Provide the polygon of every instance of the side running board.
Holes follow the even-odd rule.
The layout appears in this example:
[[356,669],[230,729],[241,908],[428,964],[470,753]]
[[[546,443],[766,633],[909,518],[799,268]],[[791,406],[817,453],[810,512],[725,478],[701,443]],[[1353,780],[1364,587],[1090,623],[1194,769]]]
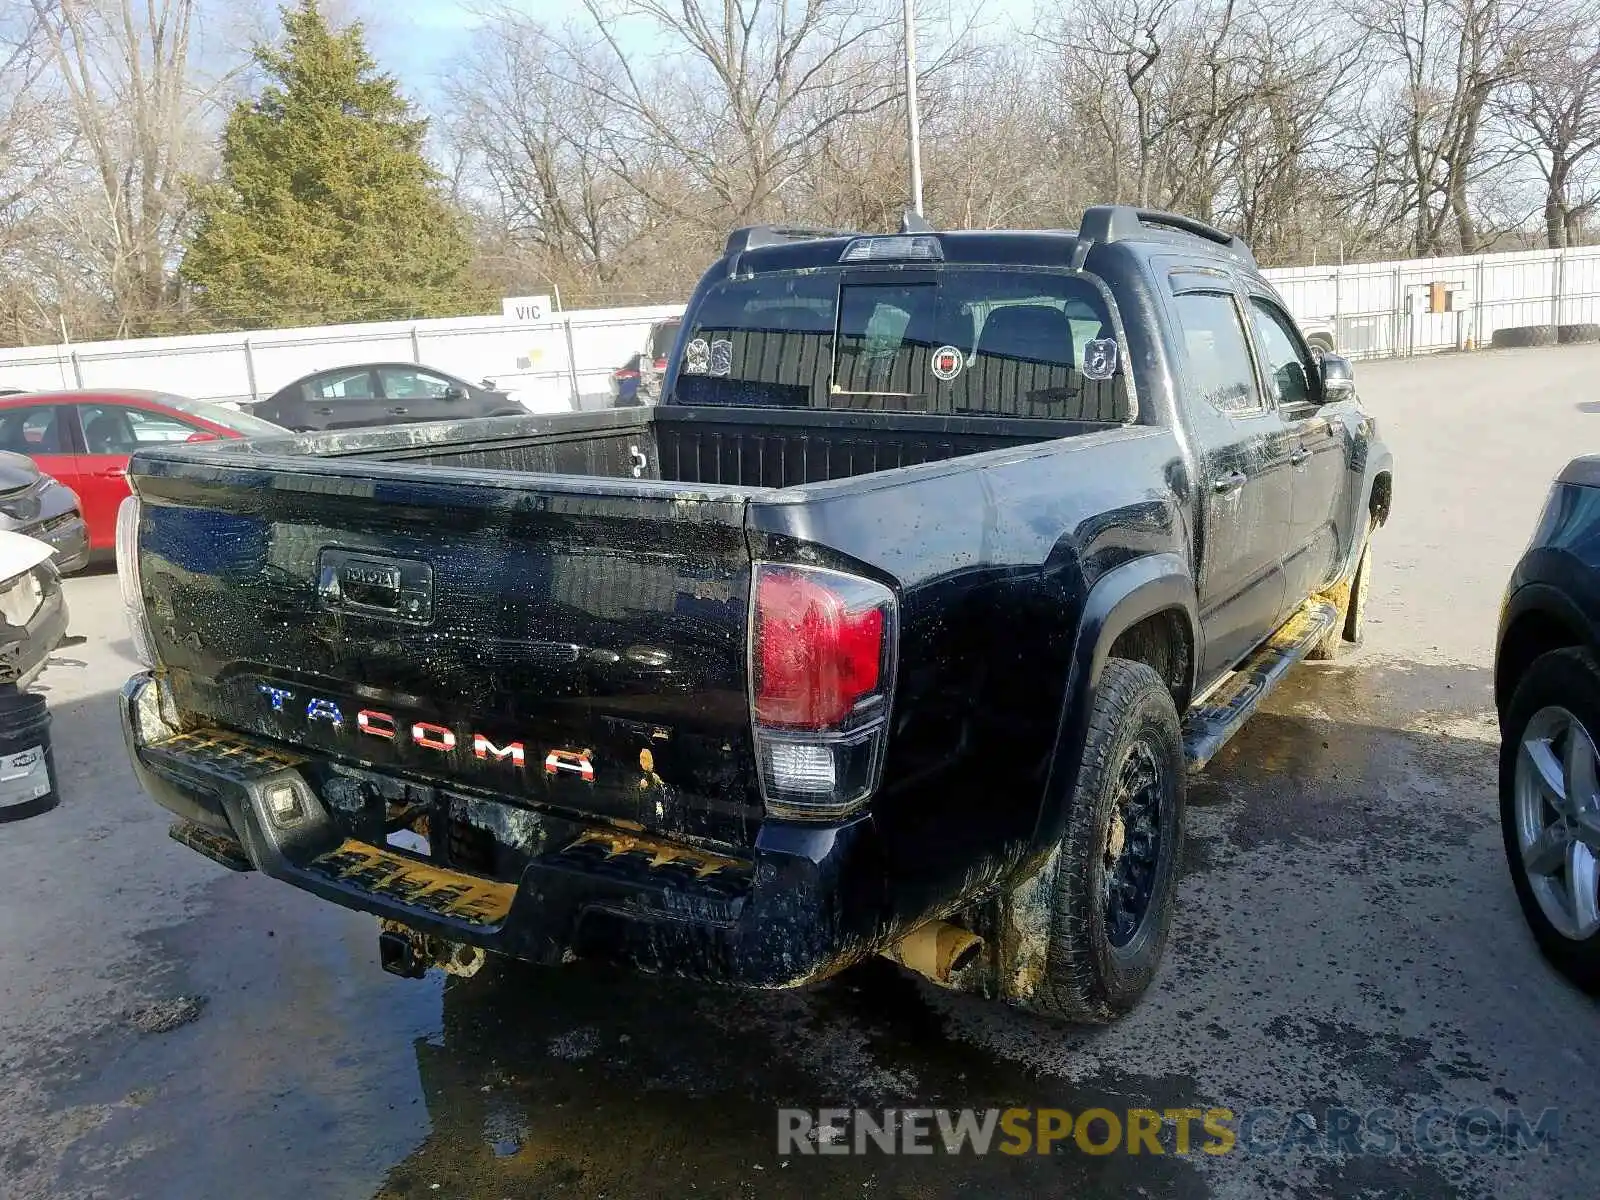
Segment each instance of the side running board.
[[1311,599],[1294,612],[1277,631],[1188,714],[1183,725],[1184,748],[1191,772],[1201,770],[1240,728],[1294,664],[1303,659],[1313,645],[1333,626],[1339,614],[1336,606],[1323,600]]

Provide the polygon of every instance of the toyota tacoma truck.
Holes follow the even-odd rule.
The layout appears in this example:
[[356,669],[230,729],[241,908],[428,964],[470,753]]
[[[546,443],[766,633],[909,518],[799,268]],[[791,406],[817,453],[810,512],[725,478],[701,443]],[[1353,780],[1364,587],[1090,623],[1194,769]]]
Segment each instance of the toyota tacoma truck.
[[691,298],[654,407],[158,447],[135,456],[119,532],[121,583],[144,670],[122,692],[127,742],[142,786],[177,817],[173,838],[229,867],[267,875],[380,918],[379,959],[391,972],[474,971],[488,952],[548,964],[590,958],[741,987],[794,988],[882,954],[935,980],[1057,1018],[1103,1022],[1129,1009],[1153,980],[1172,917],[1188,773],[1204,765],[1299,658],[1329,656],[1362,633],[1372,534],[1389,516],[1392,465],[1342,358],[1314,354],[1240,240],[1184,216],[1097,206],[1074,231],[936,232],[912,219],[898,236],[762,227],[736,231]]

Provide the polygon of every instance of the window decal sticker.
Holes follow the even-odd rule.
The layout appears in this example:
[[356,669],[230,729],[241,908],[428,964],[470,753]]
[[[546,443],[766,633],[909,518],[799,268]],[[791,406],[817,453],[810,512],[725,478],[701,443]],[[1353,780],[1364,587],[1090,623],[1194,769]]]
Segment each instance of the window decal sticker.
[[962,351],[954,345],[944,345],[935,350],[931,356],[930,365],[931,372],[937,379],[947,382],[956,378],[963,368],[964,363]]
[[1116,373],[1118,358],[1118,345],[1113,338],[1097,338],[1088,342],[1085,348],[1082,372],[1085,377],[1092,380],[1108,380]]

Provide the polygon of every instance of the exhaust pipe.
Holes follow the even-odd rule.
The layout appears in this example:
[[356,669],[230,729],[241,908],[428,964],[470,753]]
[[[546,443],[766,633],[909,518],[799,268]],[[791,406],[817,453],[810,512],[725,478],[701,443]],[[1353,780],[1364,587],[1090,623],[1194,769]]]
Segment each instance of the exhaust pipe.
[[446,973],[469,979],[480,970],[486,959],[485,951],[481,948],[463,943],[454,943],[449,945],[446,951],[438,956],[437,963]]
[[950,987],[952,976],[974,962],[983,948],[983,939],[970,931],[947,922],[935,920],[919,926],[885,951],[884,955],[900,965],[922,975],[941,986]]

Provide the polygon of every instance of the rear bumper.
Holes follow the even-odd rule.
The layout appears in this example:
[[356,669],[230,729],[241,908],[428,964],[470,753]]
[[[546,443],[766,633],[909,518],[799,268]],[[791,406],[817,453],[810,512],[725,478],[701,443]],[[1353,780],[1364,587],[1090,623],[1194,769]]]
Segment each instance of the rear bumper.
[[[846,898],[866,893],[846,884],[846,866],[876,860],[869,821],[822,828],[767,822],[747,859],[735,859],[697,848],[474,797],[472,802],[502,809],[537,831],[537,848],[514,883],[458,871],[355,838],[341,828],[311,783],[312,761],[267,742],[218,731],[176,734],[161,713],[163,698],[151,674],[130,679],[120,698],[124,731],[136,776],[156,801],[185,821],[238,842],[255,869],[342,905],[397,921],[424,933],[532,962],[553,963],[576,958],[602,959],[646,971],[756,988],[793,987],[822,978],[879,949],[883,931],[875,903],[851,908]],[[293,787],[307,815],[287,830],[269,816],[268,791]]]

